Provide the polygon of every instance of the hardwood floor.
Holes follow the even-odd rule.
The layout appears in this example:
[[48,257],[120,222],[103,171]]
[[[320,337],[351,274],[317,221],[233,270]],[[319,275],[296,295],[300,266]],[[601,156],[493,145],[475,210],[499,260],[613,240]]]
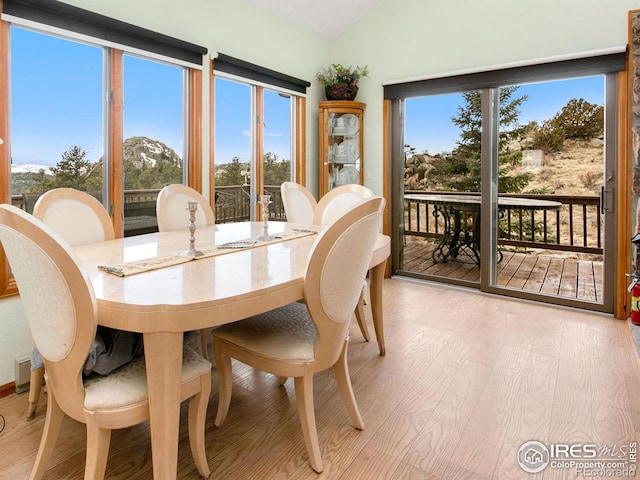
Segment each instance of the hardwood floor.
[[[235,363],[234,388],[229,416],[222,429],[213,426],[217,405],[217,376],[215,370],[207,423],[207,446],[212,478],[237,480],[274,479],[478,479],[575,478],[575,470],[549,468],[537,475],[526,474],[516,463],[516,453],[524,441],[606,444],[610,447],[640,440],[640,364],[626,323],[607,315],[487,295],[475,291],[398,279],[387,279],[383,288],[387,356],[379,357],[376,343],[365,343],[354,321],[349,352],[350,372],[366,429],[357,432],[351,425],[331,374],[318,374],[314,386],[318,428],[325,469],[321,476],[313,472],[308,463],[296,411],[292,380],[280,389],[275,378]],[[0,398],[0,412],[7,423],[0,435],[0,479],[28,479],[42,430],[46,407],[43,399],[34,420],[26,421],[27,395]],[[148,424],[113,433],[106,478],[127,480],[152,478]],[[84,426],[66,419],[46,479],[81,479],[83,474],[85,439]],[[189,452],[185,404],[182,408],[178,479],[199,479]]]

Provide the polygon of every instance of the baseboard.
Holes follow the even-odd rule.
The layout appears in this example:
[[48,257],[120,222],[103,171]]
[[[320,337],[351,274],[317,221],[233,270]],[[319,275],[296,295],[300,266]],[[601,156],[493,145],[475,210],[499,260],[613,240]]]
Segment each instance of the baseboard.
[[10,382],[10,383],[0,386],[0,398],[2,398],[14,393],[15,393],[15,382]]

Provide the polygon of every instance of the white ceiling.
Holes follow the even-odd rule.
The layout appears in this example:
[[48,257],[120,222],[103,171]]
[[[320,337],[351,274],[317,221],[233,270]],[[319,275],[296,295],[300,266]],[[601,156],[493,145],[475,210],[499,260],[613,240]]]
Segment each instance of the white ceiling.
[[346,30],[362,16],[378,0],[250,0],[250,2],[298,25],[305,29],[316,33],[327,39],[333,39]]

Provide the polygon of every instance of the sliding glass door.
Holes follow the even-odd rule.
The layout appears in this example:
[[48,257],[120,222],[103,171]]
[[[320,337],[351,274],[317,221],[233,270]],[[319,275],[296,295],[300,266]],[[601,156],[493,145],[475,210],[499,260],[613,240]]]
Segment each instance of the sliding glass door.
[[[492,82],[483,77],[477,89],[453,91],[445,82],[431,84],[434,94],[409,96],[392,101],[392,140],[395,162],[392,191],[401,192],[393,201],[400,242],[394,247],[393,273],[478,288],[490,292],[610,312],[614,309],[616,216],[613,189],[616,180],[617,110],[616,71],[591,74],[568,74],[569,68],[551,74],[545,69],[538,82],[530,82],[534,75],[521,75],[528,82],[518,82],[519,76],[501,73]],[[405,91],[419,91],[414,84]],[[513,81],[501,81],[501,75]],[[459,85],[474,83],[468,79]]]
[[[534,296],[555,296],[564,303],[609,311],[613,309],[612,281],[615,264],[609,240],[615,237],[615,212],[612,193],[616,175],[615,155],[616,147],[615,102],[607,102],[607,97],[616,99],[615,76],[598,75],[530,84],[514,85],[495,89],[494,94],[499,100],[496,152],[487,154],[487,185],[497,179],[497,206],[491,227],[496,231],[494,248],[491,252],[492,269],[487,276],[487,290],[530,298]],[[514,102],[520,102],[520,122],[510,124],[501,120]]]
[[[402,270],[430,278],[445,279],[449,282],[466,285],[478,285],[480,281],[478,231],[478,215],[481,197],[480,142],[480,91],[453,93],[407,99],[405,103],[404,162],[404,244],[402,262]],[[461,200],[469,200],[465,205]]]

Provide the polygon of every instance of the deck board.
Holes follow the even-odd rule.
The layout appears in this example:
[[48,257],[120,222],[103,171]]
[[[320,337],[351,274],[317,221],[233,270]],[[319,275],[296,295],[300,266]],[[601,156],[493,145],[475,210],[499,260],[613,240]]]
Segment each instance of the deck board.
[[[603,266],[601,261],[582,260],[546,253],[539,254],[503,251],[503,260],[499,264],[497,270],[499,286],[539,293],[554,295],[588,301],[602,301]],[[470,257],[463,256],[440,263],[433,262],[432,253],[435,248],[435,244],[416,237],[408,237],[403,250],[404,270],[417,273],[476,282],[480,282],[480,270]]]
[[569,297],[577,297],[578,290],[577,289],[577,277],[578,273],[577,262],[570,262],[565,259],[560,282],[559,295]]
[[588,261],[580,260],[578,263],[578,287],[577,298],[587,298],[594,301],[596,300],[593,263]]
[[532,255],[520,254],[524,256],[519,266],[515,271],[511,279],[508,283],[507,286],[511,288],[519,289],[523,289],[531,274],[536,263],[537,257]]
[[550,263],[545,281],[541,287],[540,292],[545,294],[558,295],[560,290],[560,282],[564,265],[564,258],[552,257]]
[[541,289],[547,275],[551,261],[551,257],[546,255],[536,256],[536,261],[530,274],[529,277],[522,288],[529,291],[540,292]]

